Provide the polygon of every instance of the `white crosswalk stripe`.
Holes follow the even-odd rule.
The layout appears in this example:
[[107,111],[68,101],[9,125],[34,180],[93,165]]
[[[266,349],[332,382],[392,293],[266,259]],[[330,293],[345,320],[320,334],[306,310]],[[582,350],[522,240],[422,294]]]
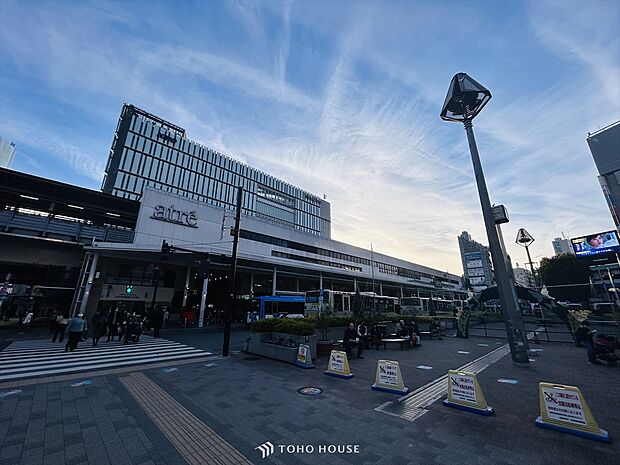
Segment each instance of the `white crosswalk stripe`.
[[65,343],[53,343],[48,340],[15,341],[0,352],[0,381],[9,381],[43,376],[75,373],[107,368],[113,368],[169,361],[181,360],[196,357],[203,357],[213,355],[212,353],[176,342],[163,339],[156,339],[143,335],[137,344],[124,344],[118,341],[110,342],[100,340],[98,346],[92,348],[91,341],[82,342],[74,352],[64,352]]

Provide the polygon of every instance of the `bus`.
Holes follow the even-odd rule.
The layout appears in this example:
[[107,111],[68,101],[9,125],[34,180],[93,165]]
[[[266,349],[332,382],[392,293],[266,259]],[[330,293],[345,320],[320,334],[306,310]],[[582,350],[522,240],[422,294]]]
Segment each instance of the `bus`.
[[459,300],[452,300],[439,298],[417,297],[409,297],[400,299],[401,314],[415,316],[422,315],[454,316],[456,310],[462,308],[463,302]]
[[[307,291],[305,298],[305,312],[306,316],[321,313],[325,311],[333,313],[340,316],[347,316],[352,314],[355,309],[356,305],[359,305],[359,312],[395,313],[398,303],[399,298],[388,296],[381,296],[371,292],[362,292],[358,294],[354,292],[338,291],[324,289]],[[360,302],[356,302],[356,298],[359,298]]]

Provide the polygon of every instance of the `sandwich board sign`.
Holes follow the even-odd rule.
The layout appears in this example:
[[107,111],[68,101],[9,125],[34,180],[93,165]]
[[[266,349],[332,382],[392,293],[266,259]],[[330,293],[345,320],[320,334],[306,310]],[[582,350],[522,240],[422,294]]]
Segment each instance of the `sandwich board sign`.
[[330,354],[328,369],[324,373],[324,374],[341,378],[347,379],[351,379],[353,375],[350,371],[347,354],[343,351],[332,350]]
[[488,406],[485,399],[475,373],[462,371],[450,370],[448,374],[448,398],[444,400],[443,404],[450,407],[475,413],[482,415],[489,416],[494,413],[493,408]]
[[378,360],[375,381],[375,383],[370,387],[375,390],[399,394],[406,394],[409,390],[404,385],[403,379],[400,367],[398,361],[382,360]]
[[567,433],[602,442],[610,442],[611,439],[607,431],[600,429],[584,397],[578,387],[541,382],[539,386],[539,393],[540,415],[535,422],[537,426]]
[[312,363],[311,350],[308,344],[300,344],[298,350],[297,356],[294,365],[303,368],[307,369],[316,368]]

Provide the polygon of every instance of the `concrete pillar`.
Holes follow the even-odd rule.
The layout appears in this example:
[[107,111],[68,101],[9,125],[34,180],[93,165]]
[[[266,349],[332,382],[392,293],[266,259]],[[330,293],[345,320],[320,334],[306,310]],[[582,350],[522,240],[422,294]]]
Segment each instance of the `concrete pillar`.
[[204,317],[206,304],[206,300],[208,289],[208,283],[209,279],[208,275],[203,281],[200,306],[199,311],[199,318],[198,327],[203,327],[204,323]]
[[319,289],[323,289],[323,276],[321,271],[319,274]]
[[272,296],[275,296],[276,294],[277,275],[277,269],[274,265],[272,281]]
[[357,292],[358,290],[357,279],[355,278],[353,278],[354,288],[354,292]]
[[400,289],[400,298],[403,299],[404,297],[403,288],[401,284]]
[[250,274],[250,293],[253,297],[254,293],[254,274],[252,271]]
[[184,308],[187,304],[187,302],[189,291],[189,286],[191,275],[191,264],[188,264],[186,274],[184,289],[183,296],[182,305]]
[[92,260],[87,281],[82,299],[78,313],[85,313],[87,306],[90,293],[96,272],[99,256],[99,252],[95,252]]
[[383,289],[381,281],[379,284],[379,295],[383,295]]
[[299,277],[296,277],[296,292],[299,292],[299,281],[300,283]]

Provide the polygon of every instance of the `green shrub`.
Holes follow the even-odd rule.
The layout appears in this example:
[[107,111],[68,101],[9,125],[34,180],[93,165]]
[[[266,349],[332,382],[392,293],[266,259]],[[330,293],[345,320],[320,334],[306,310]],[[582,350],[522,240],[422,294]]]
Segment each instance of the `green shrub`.
[[262,319],[264,320],[254,321],[251,325],[251,332],[271,332],[275,331],[275,323],[279,320],[273,319]]
[[282,318],[280,319],[268,319],[257,321],[252,323],[251,328],[251,332],[277,332],[295,335],[306,336],[315,335],[315,325],[312,321],[308,321],[305,319],[300,319]]

